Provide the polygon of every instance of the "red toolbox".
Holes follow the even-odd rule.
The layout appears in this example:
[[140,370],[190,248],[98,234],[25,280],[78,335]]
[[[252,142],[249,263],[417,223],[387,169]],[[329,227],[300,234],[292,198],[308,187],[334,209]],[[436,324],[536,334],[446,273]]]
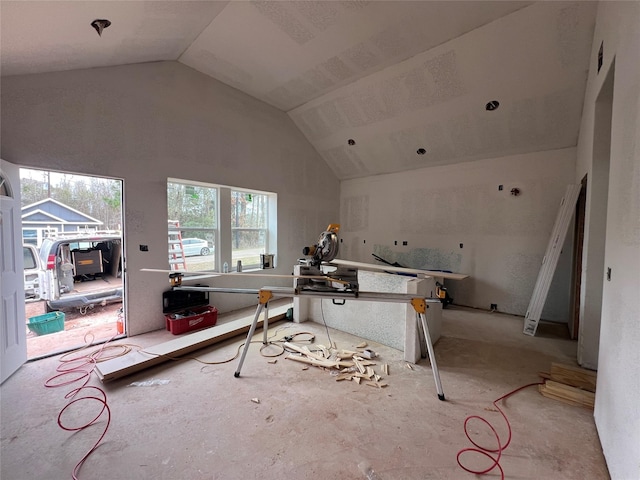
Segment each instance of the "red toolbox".
[[209,304],[209,292],[170,290],[163,293],[163,313],[165,313],[166,327],[172,334],[176,335],[208,327],[214,326],[217,321],[217,309]]

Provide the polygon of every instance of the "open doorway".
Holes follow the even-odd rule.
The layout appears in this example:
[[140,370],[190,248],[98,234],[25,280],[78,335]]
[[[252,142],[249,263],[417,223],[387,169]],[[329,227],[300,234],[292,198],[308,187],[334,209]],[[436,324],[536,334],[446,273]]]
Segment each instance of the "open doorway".
[[123,235],[122,180],[40,170],[20,168],[22,232],[25,272],[25,320],[27,331],[27,359],[35,359],[75,349],[90,343],[100,343],[125,333],[124,300]]

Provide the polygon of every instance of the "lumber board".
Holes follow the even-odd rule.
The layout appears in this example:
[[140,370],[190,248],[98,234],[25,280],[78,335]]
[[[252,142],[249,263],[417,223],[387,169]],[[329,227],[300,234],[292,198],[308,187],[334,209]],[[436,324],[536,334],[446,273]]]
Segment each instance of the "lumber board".
[[565,384],[592,392],[596,392],[597,372],[574,366],[555,363],[551,363],[550,379],[557,382]]
[[[152,355],[138,351],[132,351],[124,356],[98,363],[95,368],[96,373],[102,382],[110,381],[171,360],[167,356],[176,358],[206,347],[248,332],[254,317],[247,317],[218,325],[189,334],[180,336],[175,339],[144,349],[156,355]],[[285,312],[269,318],[269,326],[284,319]],[[261,328],[264,323],[262,314],[257,324],[257,328]]]
[[576,404],[590,408],[594,408],[595,398],[595,394],[592,392],[551,380],[547,380],[543,386],[539,389],[543,395],[546,393],[555,397],[558,399],[566,400],[567,403]]
[[321,360],[314,358],[290,354],[285,358],[287,359],[308,364],[321,367],[330,368],[335,368],[338,366],[336,361]]
[[556,395],[547,389],[545,385],[539,385],[539,391],[544,397],[552,399],[572,406],[585,407],[585,405],[579,402],[574,401],[562,396]]
[[355,268],[364,270],[368,270],[380,272],[390,272],[412,274],[416,275],[421,274],[433,277],[437,277],[445,279],[456,280],[462,280],[469,277],[469,275],[463,274],[417,269],[401,267],[396,267],[388,265],[381,265],[337,259],[333,259],[329,264],[337,265]]
[[317,360],[324,361],[328,359],[323,356],[310,351],[305,346],[304,348],[289,342],[284,342],[284,347]]

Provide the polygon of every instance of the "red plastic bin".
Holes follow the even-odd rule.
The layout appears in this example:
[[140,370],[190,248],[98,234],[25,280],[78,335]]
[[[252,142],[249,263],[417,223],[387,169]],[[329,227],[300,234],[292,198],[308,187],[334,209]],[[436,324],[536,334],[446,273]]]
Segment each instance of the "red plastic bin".
[[165,315],[166,323],[166,327],[172,334],[176,335],[204,328],[214,326],[217,321],[217,316],[218,312],[216,308],[212,306],[204,306],[191,308],[183,312],[173,313]]

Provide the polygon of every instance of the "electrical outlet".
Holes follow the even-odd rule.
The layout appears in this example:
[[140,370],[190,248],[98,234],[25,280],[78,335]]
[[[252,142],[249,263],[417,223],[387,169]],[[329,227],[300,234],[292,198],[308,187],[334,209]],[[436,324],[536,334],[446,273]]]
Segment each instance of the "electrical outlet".
[[140,244],[139,247],[140,251],[147,252],[148,250],[148,245],[146,245]]
[[497,311],[497,304],[492,303],[491,306],[491,311]]
[[403,246],[407,246],[408,245],[408,241],[403,241],[402,244]]

